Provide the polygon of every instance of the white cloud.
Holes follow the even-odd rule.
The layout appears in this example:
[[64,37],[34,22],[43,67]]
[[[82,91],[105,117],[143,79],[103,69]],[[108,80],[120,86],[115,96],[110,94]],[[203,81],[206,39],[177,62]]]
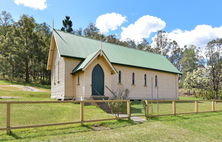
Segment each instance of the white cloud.
[[166,23],[159,18],[153,16],[147,15],[140,18],[133,24],[131,24],[127,27],[122,27],[121,39],[124,40],[126,40],[128,38],[134,40],[136,42],[140,42],[142,38],[149,38],[149,37],[152,32],[156,32],[165,28],[166,24]]
[[181,46],[179,47],[184,47],[184,45],[188,45],[192,44],[199,47],[203,48],[206,47],[207,43],[212,40],[218,38],[222,38],[222,26],[218,27],[213,27],[209,25],[197,25],[194,30],[188,31],[187,30],[183,31],[180,29],[173,30],[173,31],[169,33],[169,38],[173,40],[177,41],[177,43]]
[[116,13],[112,12],[114,13],[110,13],[104,14],[100,16],[96,19],[96,27],[100,29],[100,32],[104,32],[106,33],[110,30],[116,30],[123,22],[127,22],[126,17],[127,16],[123,16],[120,14]]
[[17,5],[21,5],[19,4],[26,6],[24,7],[29,7],[34,9],[35,10],[39,9],[42,10],[46,9],[47,7],[47,5],[46,0],[14,0],[14,1]]

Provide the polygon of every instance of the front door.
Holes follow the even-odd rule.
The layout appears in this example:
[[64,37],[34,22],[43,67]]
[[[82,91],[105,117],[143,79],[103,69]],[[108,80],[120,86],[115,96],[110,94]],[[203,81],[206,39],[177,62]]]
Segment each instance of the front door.
[[98,63],[94,68],[92,72],[92,95],[97,95],[101,94],[99,95],[104,95],[104,73],[100,65]]

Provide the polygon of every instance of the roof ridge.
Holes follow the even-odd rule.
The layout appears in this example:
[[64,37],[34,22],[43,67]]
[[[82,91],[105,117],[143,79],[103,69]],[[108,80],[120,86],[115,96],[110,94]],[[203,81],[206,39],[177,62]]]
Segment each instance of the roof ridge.
[[[113,43],[106,42],[102,41],[102,43],[115,45],[120,47],[129,49],[134,50],[145,53],[155,54],[157,55],[164,56],[162,55],[157,53],[146,51],[140,50],[136,48],[132,48],[120,45]],[[72,33],[65,32],[61,30],[58,30],[54,29],[54,30],[63,32],[63,33],[67,34],[71,34],[71,35],[80,37],[85,38],[90,40],[94,40],[100,42],[100,40],[95,39],[83,36],[74,34]],[[60,35],[59,35],[60,37],[62,36]]]

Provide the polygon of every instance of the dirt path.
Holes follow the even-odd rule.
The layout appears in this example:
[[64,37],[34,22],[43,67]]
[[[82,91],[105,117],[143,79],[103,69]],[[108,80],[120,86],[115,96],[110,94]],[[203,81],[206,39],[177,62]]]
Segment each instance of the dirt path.
[[34,87],[29,86],[15,85],[0,85],[0,90],[16,91],[24,91],[39,92],[46,92],[48,91],[38,89]]

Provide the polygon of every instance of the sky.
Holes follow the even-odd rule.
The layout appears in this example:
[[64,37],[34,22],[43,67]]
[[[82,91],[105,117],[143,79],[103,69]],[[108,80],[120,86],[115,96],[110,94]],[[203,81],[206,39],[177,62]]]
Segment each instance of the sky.
[[146,38],[150,42],[152,41],[158,30],[167,31],[169,39],[177,41],[181,47],[192,44],[199,47],[204,48],[207,44],[210,41],[217,38],[222,38],[222,0],[147,0],[74,0],[0,0],[0,11],[4,10],[10,13],[15,21],[18,21],[21,15],[26,14],[34,17],[37,23],[41,23],[45,22],[51,26],[54,18],[54,29],[61,29],[62,25],[62,20],[64,20],[65,16],[69,16],[73,23],[73,29],[86,28],[92,21],[100,31],[100,32],[106,35],[115,34],[119,39],[124,40],[128,38],[133,39],[136,43],[140,43],[142,38]]

